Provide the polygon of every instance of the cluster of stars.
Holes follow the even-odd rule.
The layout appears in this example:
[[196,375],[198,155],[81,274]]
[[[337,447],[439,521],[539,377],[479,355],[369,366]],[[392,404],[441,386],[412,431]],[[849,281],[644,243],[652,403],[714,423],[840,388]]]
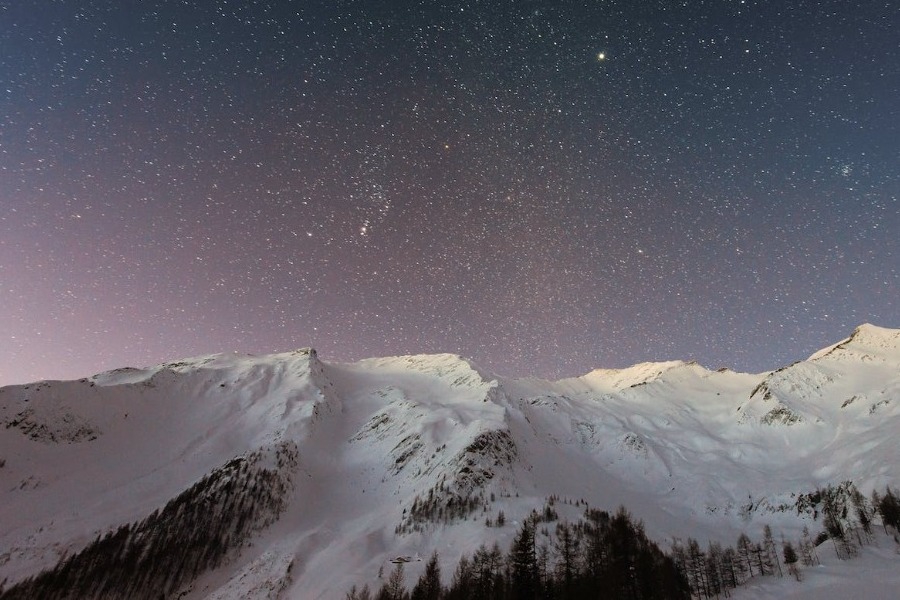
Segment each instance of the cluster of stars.
[[501,374],[557,377],[648,360],[680,358],[756,371],[778,367],[843,337],[860,322],[899,327],[900,127],[896,111],[900,88],[899,9],[888,2],[847,3],[758,2],[528,3],[322,3],[218,0],[210,3],[143,2],[137,7],[101,2],[22,2],[0,6],[0,310],[0,384],[51,377],[75,377],[128,364],[144,365],[201,353],[233,350],[260,353],[312,345],[328,360],[418,352],[458,352]]

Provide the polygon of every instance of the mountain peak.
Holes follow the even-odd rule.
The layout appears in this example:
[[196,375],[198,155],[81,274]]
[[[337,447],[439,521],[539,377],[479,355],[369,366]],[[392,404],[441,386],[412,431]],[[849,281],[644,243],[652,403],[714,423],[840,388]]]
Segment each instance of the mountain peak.
[[657,540],[691,536],[723,541],[770,521],[790,536],[816,521],[810,494],[832,483],[850,480],[864,493],[900,482],[896,439],[900,416],[900,331],[867,325],[806,361],[765,374],[717,373],[687,361],[645,362],[621,369],[598,369],[581,377],[556,381],[495,378],[457,354],[406,355],[343,363],[320,362],[312,347],[262,356],[215,353],[141,369],[125,368],[83,380],[0,387],[0,546],[7,550],[0,564],[0,580],[21,581],[88,547],[96,536],[159,519],[178,498],[225,498],[218,491],[231,489],[242,500],[266,496],[278,510],[256,514],[251,547],[237,538],[230,560],[184,589],[186,599],[246,596],[222,591],[240,580],[270,591],[280,585],[290,597],[329,598],[354,583],[377,583],[373,574],[396,556],[426,556],[439,547],[451,563],[474,544],[509,544],[519,524],[549,497],[568,516],[580,514],[583,505],[629,507]]
[[435,376],[442,379],[452,379],[452,385],[480,385],[490,382],[494,377],[468,359],[457,354],[447,353],[433,354],[406,355],[365,359],[355,364],[384,373],[416,373]]
[[849,340],[861,341],[859,340],[874,341],[883,344],[887,347],[895,347],[900,345],[900,329],[894,329],[882,327],[868,323],[864,323],[856,328],[852,334]]
[[672,360],[674,361],[649,362],[639,363],[632,366],[620,369],[597,369],[575,379],[588,385],[592,390],[607,393],[620,390],[638,385],[645,384],[658,379],[668,373],[682,368],[705,370],[702,366],[693,361]]
[[833,359],[846,358],[853,358],[867,361],[875,359],[896,361],[900,362],[900,329],[890,329],[866,323],[855,328],[849,337],[831,346],[825,348],[813,354],[808,360],[815,361],[827,358]]

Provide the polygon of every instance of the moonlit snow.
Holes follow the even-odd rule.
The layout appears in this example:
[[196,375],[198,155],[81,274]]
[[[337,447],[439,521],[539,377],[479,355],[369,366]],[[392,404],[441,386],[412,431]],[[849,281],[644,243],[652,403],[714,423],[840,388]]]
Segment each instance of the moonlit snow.
[[[564,500],[581,500],[610,511],[623,504],[663,548],[688,537],[732,544],[742,531],[759,540],[767,523],[778,536],[797,540],[804,525],[816,534],[823,525],[795,507],[798,495],[850,479],[864,494],[900,483],[897,440],[900,429],[900,332],[864,324],[840,342],[788,367],[757,374],[711,371],[698,364],[673,361],[594,371],[581,377],[556,381],[499,378],[454,354],[375,358],[352,363],[328,362],[309,349],[265,356],[212,355],[140,369],[124,368],[75,381],[46,381],[0,389],[0,578],[9,585],[51,566],[103,533],[145,517],[234,457],[291,442],[299,450],[295,467],[280,467],[292,483],[286,507],[275,523],[258,531],[225,565],[202,575],[186,588],[185,598],[263,598],[274,588],[293,598],[339,598],[353,584],[378,586],[377,572],[397,557],[407,557],[407,583],[414,582],[427,556],[437,549],[448,577],[459,558],[484,542],[507,548],[522,518],[556,494],[561,518],[577,519],[580,509]],[[758,578],[736,593],[736,598],[888,597],[899,583],[894,542],[882,534],[854,560],[836,561],[827,541],[819,550],[824,564],[804,569],[805,580]],[[480,499],[477,509],[458,518],[425,522],[413,520],[413,503],[429,495]],[[504,528],[484,525],[502,509],[508,521]]]

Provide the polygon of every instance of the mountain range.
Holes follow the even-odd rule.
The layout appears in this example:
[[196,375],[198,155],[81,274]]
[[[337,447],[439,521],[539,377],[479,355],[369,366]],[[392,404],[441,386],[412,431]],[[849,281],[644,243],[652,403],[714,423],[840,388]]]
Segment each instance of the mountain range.
[[[599,369],[578,377],[555,381],[503,378],[453,354],[388,357],[344,363],[324,361],[310,348],[264,356],[216,354],[143,368],[122,368],[74,381],[46,381],[0,388],[0,575],[7,590],[47,569],[102,564],[90,548],[117,548],[163,573],[174,598],[340,598],[352,584],[376,584],[392,562],[408,563],[411,578],[435,550],[448,566],[483,543],[509,547],[519,522],[551,500],[562,518],[575,518],[585,504],[611,510],[624,505],[662,547],[687,537],[731,543],[743,532],[761,538],[764,525],[791,539],[803,529],[822,530],[813,494],[822,487],[850,482],[865,494],[900,484],[900,331],[862,324],[849,337],[798,362],[770,372],[750,374],[679,361],[644,363],[623,369]],[[174,544],[194,552],[173,571],[163,555]]]

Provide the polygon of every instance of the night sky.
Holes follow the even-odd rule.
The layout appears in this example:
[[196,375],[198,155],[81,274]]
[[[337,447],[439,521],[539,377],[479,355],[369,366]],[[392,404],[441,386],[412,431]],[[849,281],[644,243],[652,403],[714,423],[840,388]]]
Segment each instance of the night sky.
[[4,0],[0,2],[0,384],[82,376],[125,365],[140,366],[212,352],[266,353],[313,345],[327,361],[410,353],[458,352],[496,374],[558,377],[650,360],[683,359],[750,372],[777,368],[847,336],[861,322],[900,327],[900,5],[895,1],[654,1],[536,2],[476,1],[268,1]]

